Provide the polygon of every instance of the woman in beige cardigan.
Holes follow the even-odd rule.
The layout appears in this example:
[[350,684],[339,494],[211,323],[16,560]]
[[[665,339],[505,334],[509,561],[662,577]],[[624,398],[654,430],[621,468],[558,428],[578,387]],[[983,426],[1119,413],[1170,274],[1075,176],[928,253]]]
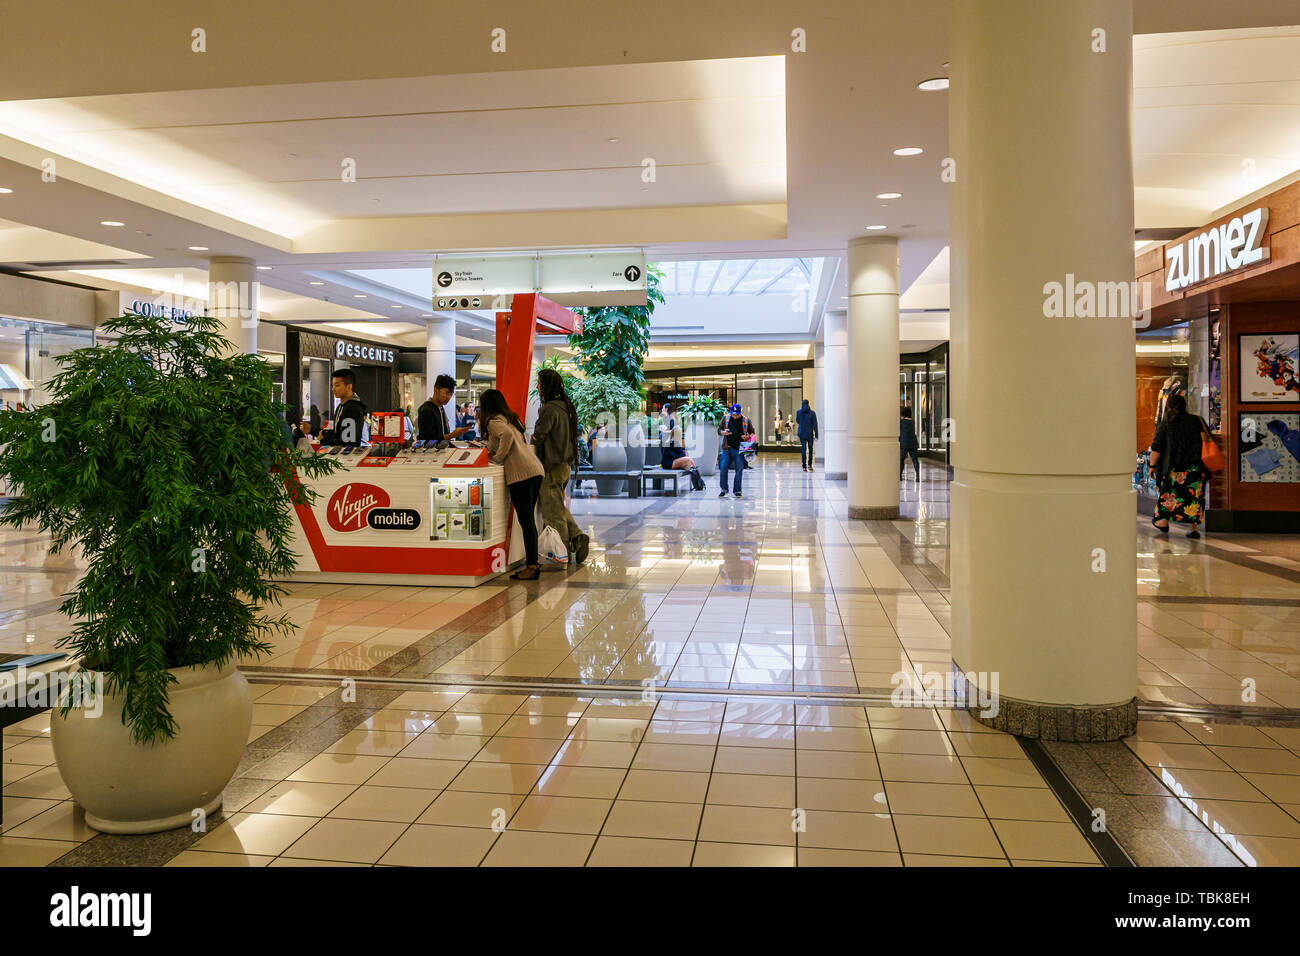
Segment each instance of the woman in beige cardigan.
[[514,579],[526,581],[539,578],[538,533],[535,515],[544,469],[525,438],[525,427],[518,415],[510,409],[500,390],[492,389],[481,394],[479,408],[479,422],[488,439],[489,462],[503,466],[505,478],[525,548],[526,567],[510,576]]

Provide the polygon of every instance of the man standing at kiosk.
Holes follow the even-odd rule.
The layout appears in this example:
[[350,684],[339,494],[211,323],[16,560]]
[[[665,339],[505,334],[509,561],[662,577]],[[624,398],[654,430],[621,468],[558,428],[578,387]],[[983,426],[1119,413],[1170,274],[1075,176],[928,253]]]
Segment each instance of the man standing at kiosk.
[[359,446],[363,439],[363,427],[366,414],[366,406],[354,394],[356,375],[350,368],[342,368],[335,371],[332,376],[332,391],[334,396],[341,401],[334,414],[333,427],[321,432],[321,445]]
[[451,429],[446,417],[445,407],[454,395],[455,381],[450,375],[442,374],[436,377],[431,397],[417,410],[417,441],[439,441],[459,438],[471,429],[463,426]]

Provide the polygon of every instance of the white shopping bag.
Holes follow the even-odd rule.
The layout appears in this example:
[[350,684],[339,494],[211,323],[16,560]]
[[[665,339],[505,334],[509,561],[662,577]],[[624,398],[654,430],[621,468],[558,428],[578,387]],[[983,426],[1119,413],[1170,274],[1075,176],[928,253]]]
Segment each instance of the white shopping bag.
[[545,526],[539,535],[539,553],[542,563],[552,566],[566,566],[569,560],[568,548],[557,530],[550,526]]

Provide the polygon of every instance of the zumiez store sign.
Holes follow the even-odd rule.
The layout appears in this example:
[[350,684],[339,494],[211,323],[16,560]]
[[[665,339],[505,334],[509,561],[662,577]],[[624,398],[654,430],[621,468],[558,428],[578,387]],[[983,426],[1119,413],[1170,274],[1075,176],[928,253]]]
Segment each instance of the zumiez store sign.
[[1208,229],[1165,251],[1167,268],[1166,291],[1173,292],[1270,259],[1270,250],[1261,243],[1269,221],[1269,210],[1261,206],[1216,227]]

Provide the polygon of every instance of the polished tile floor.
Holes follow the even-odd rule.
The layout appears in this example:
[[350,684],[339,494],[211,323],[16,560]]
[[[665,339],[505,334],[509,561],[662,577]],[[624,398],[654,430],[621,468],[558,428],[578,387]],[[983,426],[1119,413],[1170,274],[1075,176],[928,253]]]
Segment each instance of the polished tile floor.
[[1100,865],[1097,856],[1015,739],[950,711],[816,704],[759,698],[694,696],[669,699],[522,694],[461,688],[426,691],[371,691],[359,706],[342,704],[338,686],[258,684],[248,752],[207,832],[134,837],[102,837],[87,827],[53,768],[45,715],[20,724],[5,753],[5,813],[0,858],[10,865],[93,865],[99,862],[179,866],[348,865],[837,866]]
[[[1093,849],[1044,851],[1042,845],[1073,846],[1050,826],[1079,832],[1014,739],[963,724],[949,711],[890,710],[883,698],[903,675],[949,671],[948,489],[945,470],[925,462],[922,483],[903,482],[903,521],[846,521],[845,485],[801,472],[796,461],[768,455],[746,477],[744,500],[718,499],[715,490],[674,498],[574,497],[573,511],[594,542],[588,565],[531,583],[448,589],[289,585],[284,608],[300,628],[263,660],[243,662],[258,694],[250,755],[262,759],[230,785],[224,818],[191,845],[95,835],[84,828],[57,775],[40,718],[5,731],[3,862],[105,861],[136,853],[153,863],[318,860],[355,863],[523,861],[531,855],[574,863],[624,862],[637,852],[671,863],[749,862],[778,865],[836,862],[1097,862]],[[1208,535],[1200,541],[1157,536],[1136,520],[1140,696],[1156,712],[1126,744],[1046,748],[1080,791],[1113,807],[1116,836],[1137,863],[1295,863],[1297,732],[1284,711],[1300,711],[1300,552],[1291,536]],[[43,652],[70,629],[56,606],[77,575],[76,559],[50,555],[40,534],[0,531],[0,653]],[[366,708],[332,703],[342,676],[354,676],[373,698]],[[795,702],[798,694],[861,695],[858,704]],[[1202,737],[1213,732],[1254,742],[1216,745]],[[505,815],[505,833],[494,832],[483,808]],[[1212,710],[1169,720],[1180,705]],[[805,811],[802,833],[790,828],[795,810]],[[764,703],[745,694],[791,694]],[[1256,805],[1206,809],[1205,801]],[[377,678],[408,682],[390,691]]]

